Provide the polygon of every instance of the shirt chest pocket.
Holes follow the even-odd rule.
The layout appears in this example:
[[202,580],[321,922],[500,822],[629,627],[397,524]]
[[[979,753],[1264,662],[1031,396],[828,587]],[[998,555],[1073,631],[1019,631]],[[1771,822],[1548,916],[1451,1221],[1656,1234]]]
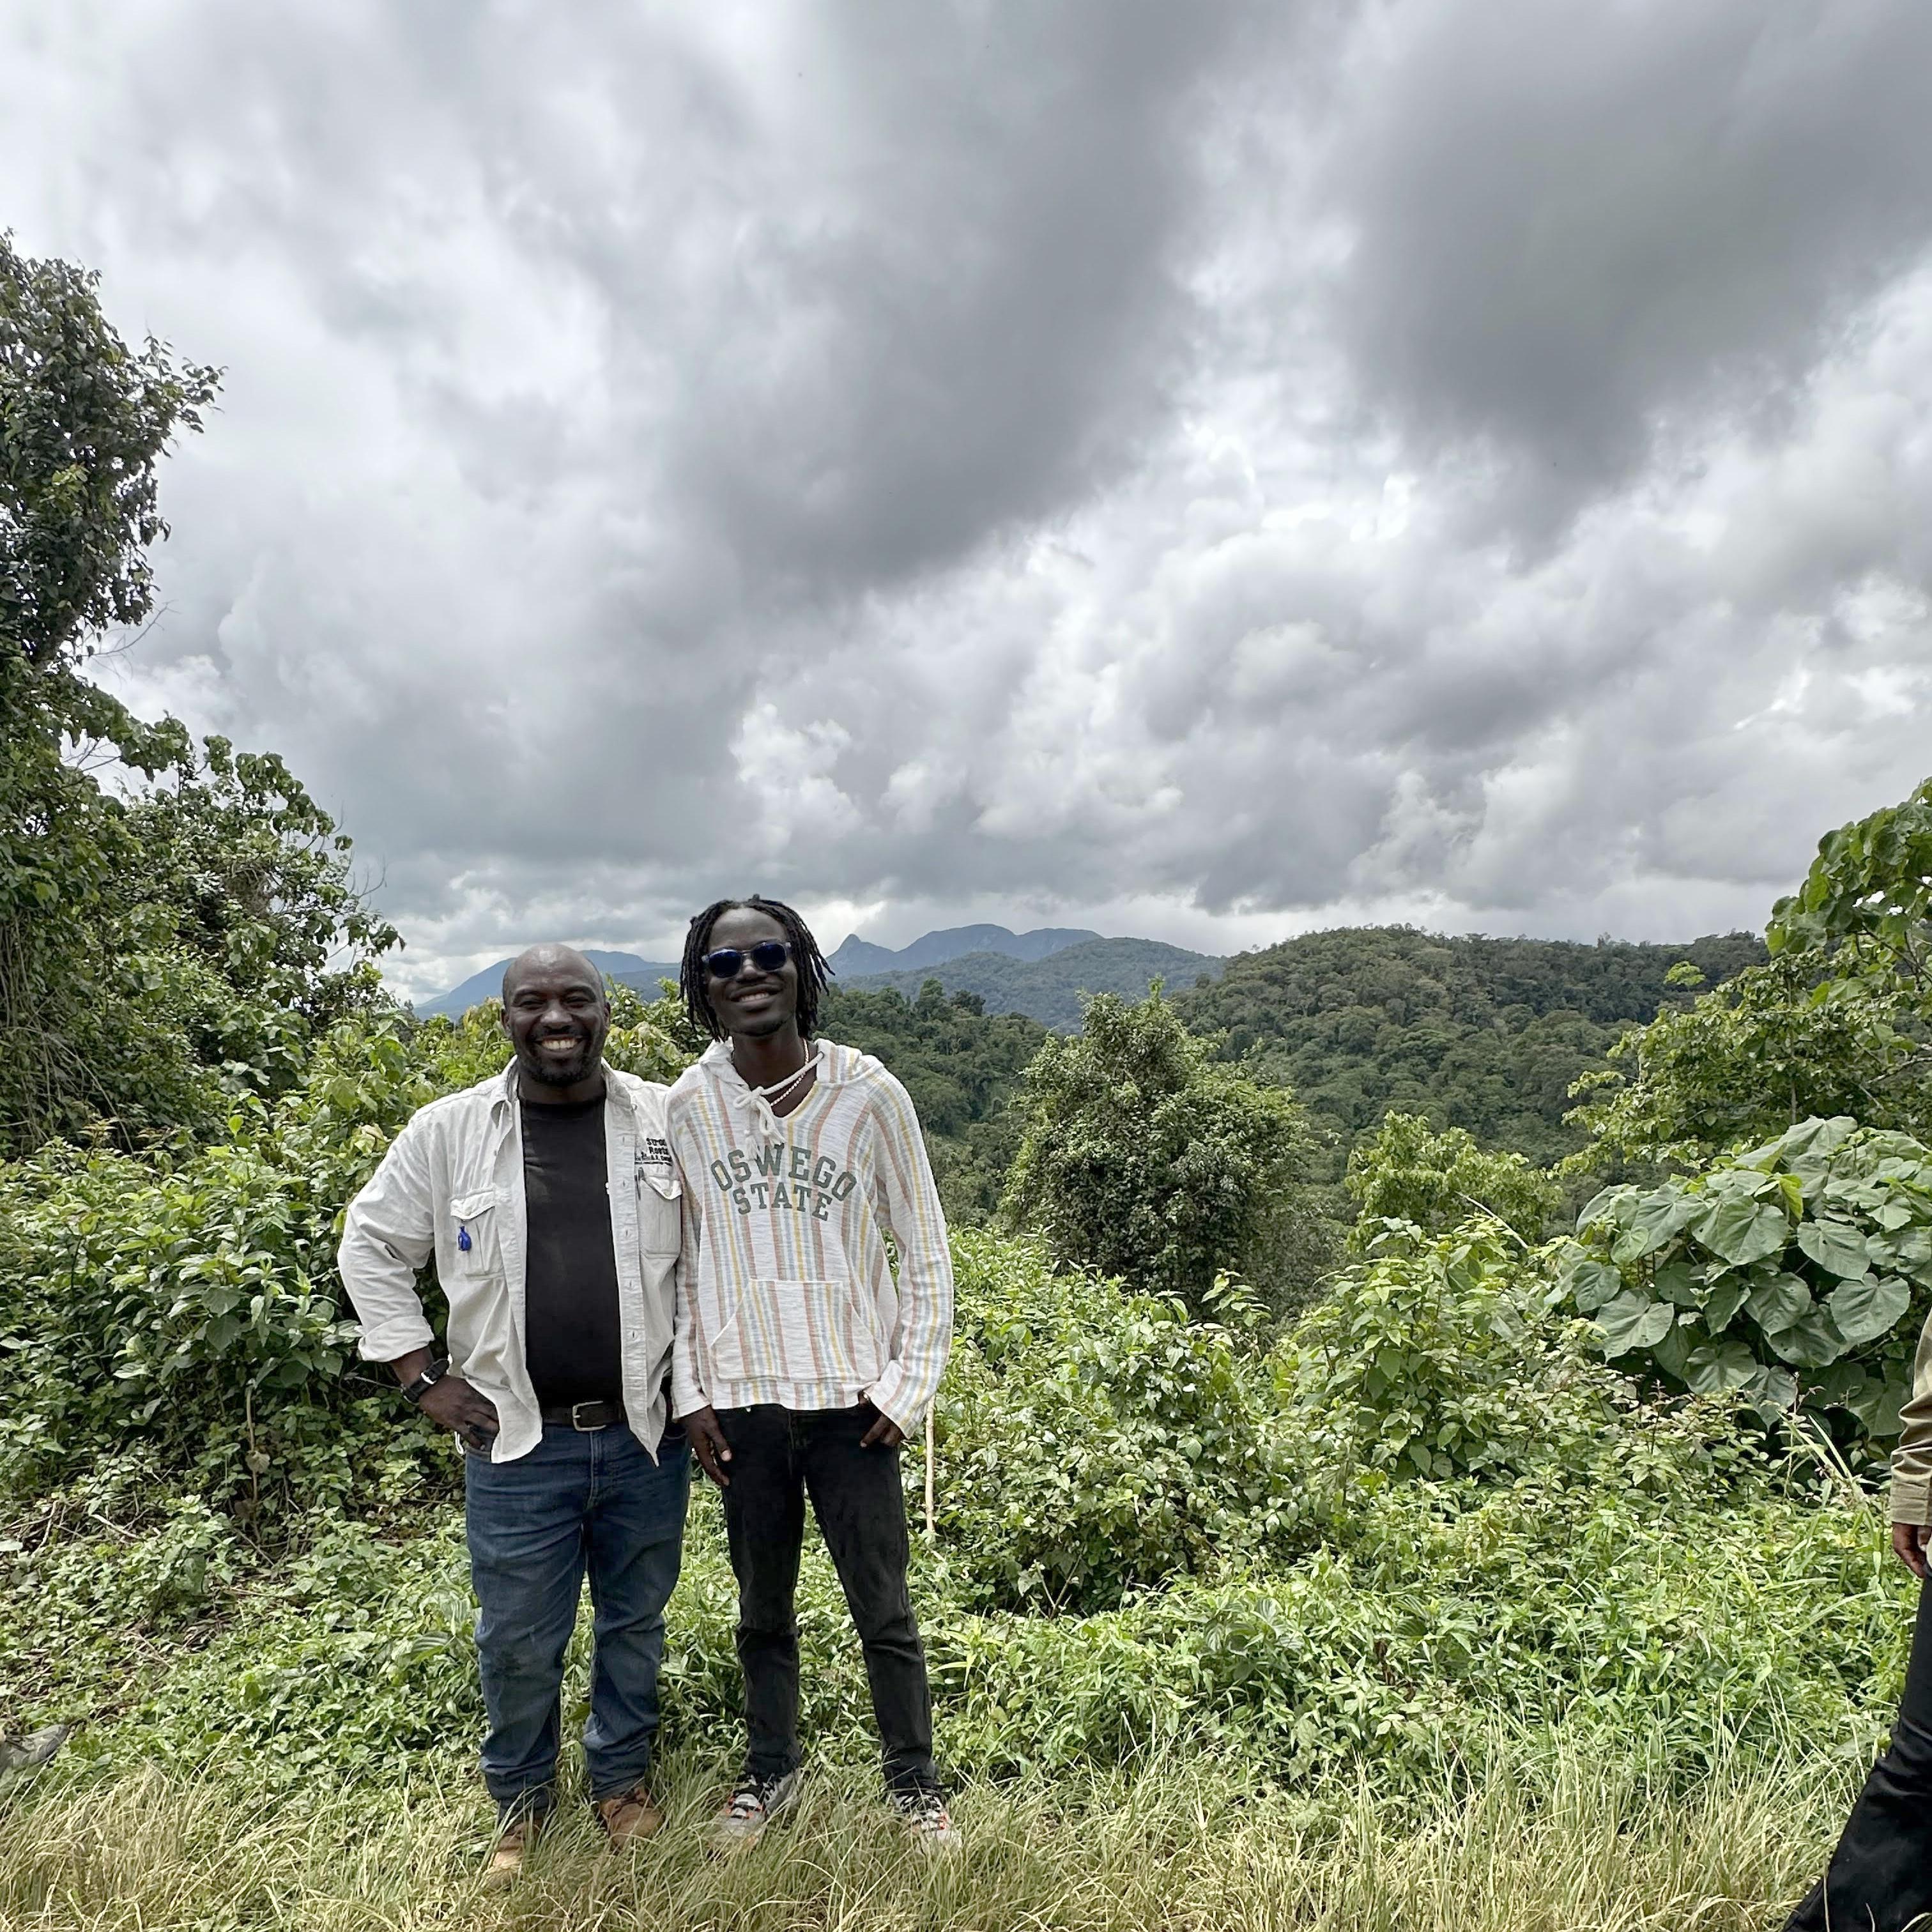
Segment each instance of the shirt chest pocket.
[[496,1190],[492,1186],[454,1195],[448,1203],[449,1228],[447,1240],[456,1276],[468,1280],[497,1270],[500,1266],[499,1199]]
[[668,1163],[640,1164],[636,1176],[640,1251],[659,1259],[676,1257],[681,1246],[681,1187],[674,1168]]

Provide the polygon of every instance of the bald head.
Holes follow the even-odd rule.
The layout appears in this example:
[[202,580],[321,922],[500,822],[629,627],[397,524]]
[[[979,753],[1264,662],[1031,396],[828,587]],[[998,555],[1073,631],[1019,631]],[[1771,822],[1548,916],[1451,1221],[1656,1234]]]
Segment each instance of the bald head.
[[526,950],[511,962],[504,974],[502,1024],[516,1051],[521,1093],[526,1101],[551,1104],[593,1099],[603,1090],[602,1048],[610,1020],[608,1000],[602,976],[586,956],[572,947],[544,944]]
[[505,969],[501,994],[506,1008],[511,1003],[515,988],[531,974],[554,975],[561,974],[576,977],[603,997],[604,990],[601,974],[586,956],[573,947],[544,942],[530,947],[512,959]]

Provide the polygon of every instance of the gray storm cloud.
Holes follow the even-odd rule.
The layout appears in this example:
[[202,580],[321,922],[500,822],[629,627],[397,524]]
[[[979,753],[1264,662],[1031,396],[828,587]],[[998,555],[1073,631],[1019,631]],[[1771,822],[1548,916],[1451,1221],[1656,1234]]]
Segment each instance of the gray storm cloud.
[[1390,915],[1493,930],[1664,935],[1759,919],[1824,828],[1922,778],[1932,587],[1932,29],[1915,5],[1399,4],[1374,10],[1128,3],[688,9],[246,7],[183,0],[135,11],[28,7],[0,26],[0,155],[20,244],[99,265],[112,313],[228,368],[223,412],[170,468],[164,618],[107,675],[136,702],[284,752],[358,838],[423,987],[541,933],[662,949],[694,902],[754,883],[891,936],[963,916],[1066,916],[1208,944],[1247,944],[1319,920]]

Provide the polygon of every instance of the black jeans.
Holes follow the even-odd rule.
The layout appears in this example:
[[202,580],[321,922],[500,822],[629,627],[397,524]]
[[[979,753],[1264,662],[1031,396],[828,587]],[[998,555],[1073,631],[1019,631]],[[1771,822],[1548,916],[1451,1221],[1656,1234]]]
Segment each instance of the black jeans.
[[799,1765],[799,1640],[794,1608],[808,1493],[862,1642],[888,1786],[896,1791],[935,1790],[928,1673],[908,1590],[908,1538],[898,1450],[860,1446],[878,1414],[868,1402],[850,1409],[795,1412],[772,1404],[718,1411],[719,1423],[732,1453],[724,1496],[730,1553],[740,1594],[736,1645],[745,1678],[748,1772],[764,1779],[782,1776]]
[[1825,1876],[1808,1894],[1787,1923],[1786,1932],[1898,1932],[1932,1910],[1932,1585],[1922,1589],[1906,1684],[1889,1747],[1876,1762],[1858,1799]]

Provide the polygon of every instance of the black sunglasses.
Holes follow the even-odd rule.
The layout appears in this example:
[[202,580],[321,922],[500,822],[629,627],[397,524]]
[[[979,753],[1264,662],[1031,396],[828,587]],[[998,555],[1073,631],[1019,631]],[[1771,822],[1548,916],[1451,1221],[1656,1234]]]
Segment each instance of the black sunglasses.
[[702,963],[710,976],[722,981],[736,977],[748,962],[758,971],[772,974],[782,970],[792,954],[789,942],[768,940],[757,943],[747,950],[733,947],[719,948],[702,955]]

